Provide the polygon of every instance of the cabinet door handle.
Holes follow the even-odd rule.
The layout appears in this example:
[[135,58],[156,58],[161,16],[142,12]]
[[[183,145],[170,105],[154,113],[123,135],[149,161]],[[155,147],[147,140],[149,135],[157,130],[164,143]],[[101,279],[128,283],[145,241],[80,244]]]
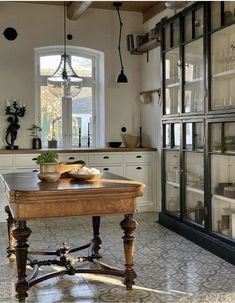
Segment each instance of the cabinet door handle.
[[74,158],[76,157],[70,157],[67,159],[72,160],[76,159]]
[[34,172],[38,172],[38,170],[34,169],[36,170],[31,171]]
[[138,167],[135,169],[140,170],[142,169],[142,167]]
[[136,158],[142,158],[142,156],[141,155],[137,155]]
[[109,171],[109,168],[105,168],[102,170],[106,171]]
[[103,159],[109,159],[109,157],[108,156],[104,156]]
[[32,158],[32,161],[36,161],[38,159],[36,158]]

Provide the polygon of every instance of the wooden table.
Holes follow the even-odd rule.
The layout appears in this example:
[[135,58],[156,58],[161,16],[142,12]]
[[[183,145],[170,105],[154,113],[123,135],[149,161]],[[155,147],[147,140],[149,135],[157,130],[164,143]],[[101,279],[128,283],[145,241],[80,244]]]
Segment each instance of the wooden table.
[[[144,184],[143,184],[120,177],[107,172],[103,174],[102,178],[98,181],[91,181],[81,182],[71,179],[61,179],[57,182],[50,183],[44,182],[40,182],[36,173],[25,173],[3,174],[1,177],[6,186],[6,190],[9,200],[9,205],[5,208],[8,215],[8,231],[9,243],[7,251],[9,260],[14,260],[15,255],[16,257],[18,276],[18,280],[16,284],[16,291],[19,302],[24,302],[29,288],[39,282],[59,275],[66,274],[73,275],[76,273],[92,273],[122,276],[127,289],[132,289],[136,275],[133,267],[134,245],[134,232],[138,223],[132,218],[136,208],[135,197],[143,195]],[[26,226],[26,221],[34,219],[83,216],[86,215],[92,216],[93,230],[93,238],[89,243],[81,247],[75,248],[68,248],[64,242],[63,246],[55,251],[43,252],[39,251],[35,252],[29,250],[29,246],[27,240],[32,231]],[[123,240],[124,244],[125,262],[125,270],[121,271],[113,268],[104,264],[99,261],[101,257],[99,252],[101,241],[99,236],[100,216],[105,215],[117,214],[120,213],[124,214],[124,219],[119,223],[124,232]],[[79,251],[86,248],[89,248],[88,256],[75,258],[77,263],[91,261],[100,266],[96,269],[90,269],[78,268],[74,266],[68,253]],[[48,274],[41,277],[37,277],[39,267],[43,265],[51,265],[54,264],[64,266],[64,270]],[[32,256],[35,255],[54,255],[58,257],[53,260],[36,261]],[[26,269],[27,261],[33,269],[30,276],[26,276]]]

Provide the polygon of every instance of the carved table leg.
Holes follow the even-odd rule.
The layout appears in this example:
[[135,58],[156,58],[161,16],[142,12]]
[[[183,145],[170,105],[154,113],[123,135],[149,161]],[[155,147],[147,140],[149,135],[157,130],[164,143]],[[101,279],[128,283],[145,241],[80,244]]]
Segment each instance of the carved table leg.
[[27,244],[27,240],[31,233],[31,231],[26,225],[26,221],[20,221],[20,220],[16,222],[16,226],[15,229],[13,229],[12,233],[16,241],[15,251],[16,257],[17,266],[18,278],[16,285],[17,299],[18,297],[19,302],[25,302],[25,298],[29,295],[27,295],[27,291],[29,288],[28,283],[25,278],[26,278],[26,269],[27,257],[28,249],[29,245]]
[[101,258],[101,255],[99,253],[100,246],[102,243],[102,242],[99,236],[100,220],[100,216],[94,216],[92,217],[93,229],[93,240],[92,240],[94,244],[93,249],[92,256],[96,258]]
[[8,243],[7,252],[7,256],[10,262],[15,260],[15,251],[14,247],[15,243],[15,240],[12,234],[12,231],[15,226],[15,221],[12,216],[9,206],[6,206],[5,208],[5,212],[6,212],[8,216],[7,220],[8,234]]
[[137,226],[137,222],[133,219],[133,214],[126,214],[123,219],[120,223],[120,225],[124,232],[123,240],[124,244],[125,259],[126,263],[125,266],[124,279],[125,277],[124,283],[126,286],[127,290],[131,290],[132,289],[132,285],[135,285],[134,280],[137,276],[133,268],[134,247],[134,242],[135,238],[134,233]]

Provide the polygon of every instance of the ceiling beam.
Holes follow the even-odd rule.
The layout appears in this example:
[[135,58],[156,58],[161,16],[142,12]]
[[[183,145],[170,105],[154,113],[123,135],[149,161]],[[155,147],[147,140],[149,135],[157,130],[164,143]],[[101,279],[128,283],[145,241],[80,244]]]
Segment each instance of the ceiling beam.
[[91,5],[92,1],[73,1],[68,5],[67,12],[67,17],[71,20],[77,20],[87,9],[90,5]]
[[166,1],[161,1],[163,2],[159,2],[155,4],[144,12],[143,13],[143,21],[144,23],[151,19],[153,17],[161,12],[166,9],[165,2]]

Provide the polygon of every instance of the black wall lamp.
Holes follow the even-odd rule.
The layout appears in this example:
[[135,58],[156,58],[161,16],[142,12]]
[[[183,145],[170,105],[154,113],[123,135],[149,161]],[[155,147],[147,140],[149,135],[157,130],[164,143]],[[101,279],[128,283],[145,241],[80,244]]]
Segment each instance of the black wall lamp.
[[122,5],[122,3],[120,2],[114,2],[113,5],[116,9],[118,14],[120,25],[119,37],[118,48],[119,55],[121,67],[121,71],[117,79],[117,83],[128,83],[128,80],[125,74],[124,73],[124,69],[122,61],[121,49],[120,45],[121,43],[121,39],[122,29],[123,23],[122,23],[119,9]]

